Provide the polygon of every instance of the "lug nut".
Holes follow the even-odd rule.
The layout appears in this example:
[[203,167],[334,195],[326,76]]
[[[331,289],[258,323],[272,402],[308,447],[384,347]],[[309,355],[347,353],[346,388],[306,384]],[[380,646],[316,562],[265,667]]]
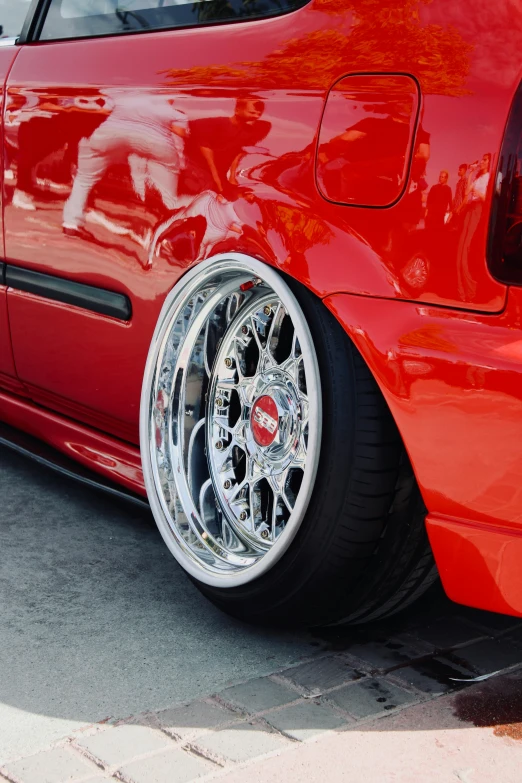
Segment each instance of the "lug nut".
[[231,357],[227,357],[224,361],[225,367],[229,369],[233,367],[234,365],[234,361]]
[[241,328],[242,333],[245,335],[247,335],[249,332],[249,328],[247,325],[243,325]]
[[267,539],[269,535],[269,533],[267,529],[263,529],[261,532],[261,536],[263,539]]
[[220,440],[218,440],[215,445],[217,450],[222,450],[223,448],[223,442]]
[[246,520],[248,515],[247,515],[246,511],[242,511],[239,516],[240,521],[244,521]]
[[263,310],[264,314],[267,316],[271,315],[272,309],[270,305],[266,305]]
[[229,490],[231,488],[232,484],[231,480],[227,479],[226,481],[225,479],[223,486],[225,490]]
[[217,398],[216,402],[216,406],[220,408],[222,408],[224,404],[222,398]]

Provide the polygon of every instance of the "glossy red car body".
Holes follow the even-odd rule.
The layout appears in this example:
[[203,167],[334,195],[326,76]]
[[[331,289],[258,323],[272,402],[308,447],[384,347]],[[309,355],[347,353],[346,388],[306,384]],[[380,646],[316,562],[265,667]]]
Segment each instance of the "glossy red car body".
[[[321,297],[352,338],[378,382],[403,437],[428,511],[427,528],[444,587],[452,600],[491,610],[522,615],[522,289],[496,281],[487,268],[486,245],[494,178],[509,111],[522,75],[520,52],[522,17],[517,2],[476,0],[315,0],[288,15],[231,24],[0,48],[0,78],[5,81],[3,113],[3,256],[7,264],[126,295],[133,306],[130,320],[119,319],[7,285],[0,288],[0,416],[3,421],[41,438],[89,467],[144,495],[138,444],[139,398],[146,356],[163,300],[181,275],[202,258],[232,250],[254,256],[295,278]],[[202,230],[196,220],[204,184],[184,184],[190,198],[170,204],[148,164],[161,162],[162,137],[156,128],[167,104],[205,133],[214,133],[213,117],[234,117],[238,102],[256,117],[232,172],[226,143],[217,175],[230,180],[220,194],[214,178],[213,204],[200,203],[200,212],[227,203],[233,210]],[[97,144],[105,131],[117,139],[117,111],[123,124],[149,112],[149,150],[156,145],[157,159],[142,151],[141,192],[128,172],[133,148],[114,148],[97,172],[83,172],[78,147]],[[486,196],[469,220],[444,201],[455,198],[459,164],[478,161],[490,153]],[[352,187],[347,188],[337,165],[340,142],[360,149],[351,159]],[[15,196],[23,174],[32,202],[21,207]],[[90,180],[72,207],[71,187],[81,176]]]

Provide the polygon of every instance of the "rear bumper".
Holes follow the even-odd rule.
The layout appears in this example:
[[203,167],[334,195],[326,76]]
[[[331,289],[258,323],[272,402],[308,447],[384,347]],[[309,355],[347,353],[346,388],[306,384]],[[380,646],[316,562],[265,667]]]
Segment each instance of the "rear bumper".
[[421,305],[413,302],[383,300],[340,294],[329,297],[324,301],[347,331],[370,367],[390,407],[410,457],[428,512],[427,529],[444,586],[451,599],[464,604],[503,613],[522,615],[522,389],[522,290],[510,290],[506,309],[499,315],[486,315]]
[[449,598],[465,605],[522,617],[522,532],[481,524],[449,519],[430,514],[426,521],[428,534],[444,588]]

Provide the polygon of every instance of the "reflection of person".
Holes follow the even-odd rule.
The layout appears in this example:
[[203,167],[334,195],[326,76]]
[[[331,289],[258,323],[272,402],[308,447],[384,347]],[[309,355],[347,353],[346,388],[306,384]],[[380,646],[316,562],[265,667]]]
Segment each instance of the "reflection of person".
[[112,113],[90,137],[81,140],[78,151],[78,167],[71,193],[64,207],[63,226],[65,233],[74,234],[83,231],[86,203],[91,191],[104,174],[110,165],[128,161],[135,192],[143,199],[147,183],[158,192],[166,208],[170,210],[175,208],[177,195],[179,170],[184,164],[183,149],[188,130],[187,115],[173,107],[173,100],[160,95],[151,97],[125,91],[110,94],[115,104]]
[[264,103],[253,96],[237,99],[233,117],[207,117],[194,120],[189,123],[190,135],[186,149],[188,163],[182,178],[184,192],[196,194],[206,190],[227,194],[231,187],[237,186],[236,174],[239,163],[246,147],[255,146],[266,137],[271,127],[270,123],[260,119],[264,109]]
[[[319,147],[318,154],[319,172],[328,191],[336,193],[338,199],[342,201],[373,204],[377,186],[379,203],[392,202],[398,195],[398,186],[404,175],[406,155],[408,151],[411,132],[411,105],[398,102],[387,107],[379,105],[379,112],[389,111],[386,117],[366,116],[340,134]],[[412,169],[412,177],[415,181],[423,174],[429,154],[429,136],[419,127]],[[367,112],[376,110],[372,105],[364,107]]]
[[426,228],[432,230],[443,228],[445,223],[445,217],[446,213],[451,211],[452,207],[452,195],[450,186],[447,184],[449,176],[447,171],[444,170],[440,172],[438,184],[432,186],[428,194],[427,201]]
[[491,154],[486,152],[478,164],[471,164],[470,169],[472,174],[478,165],[478,171],[475,177],[471,176],[469,178],[465,197],[466,203],[471,204],[475,202],[484,202],[486,197],[487,188],[489,181],[490,175],[489,171],[491,159]]
[[470,164],[470,172],[467,183],[463,210],[463,217],[457,252],[457,269],[459,294],[463,300],[470,301],[476,296],[477,282],[471,267],[471,263],[474,247],[474,243],[480,224],[490,176],[491,153],[485,153],[479,163]]
[[195,197],[188,206],[178,211],[157,228],[151,242],[149,253],[149,266],[151,266],[159,244],[165,236],[168,230],[175,224],[181,224],[188,219],[202,216],[205,220],[206,224],[199,248],[197,260],[204,259],[207,249],[230,237],[242,233],[242,224],[235,210],[234,205],[221,194],[217,194],[211,190],[207,190]]
[[[82,133],[91,134],[103,121],[107,115],[106,100],[97,90],[92,93],[78,96],[73,100],[65,98],[58,100],[47,97],[35,100],[34,96],[25,99],[16,116],[18,130],[16,144],[18,149],[17,160],[17,182],[12,201],[13,206],[26,210],[36,210],[33,196],[36,188],[38,166],[49,156],[61,150],[62,162],[61,169],[70,171],[73,155]],[[6,127],[6,140],[9,144],[9,131]]]
[[455,195],[453,203],[453,215],[459,215],[465,200],[467,184],[467,177],[468,165],[464,163],[458,167],[458,176],[459,178],[455,190]]

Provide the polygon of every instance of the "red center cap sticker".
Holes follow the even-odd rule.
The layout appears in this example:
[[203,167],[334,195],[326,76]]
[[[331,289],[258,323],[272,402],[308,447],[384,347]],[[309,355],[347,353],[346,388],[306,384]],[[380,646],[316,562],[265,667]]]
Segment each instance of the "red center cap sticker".
[[269,395],[264,395],[257,400],[252,408],[251,419],[251,424],[254,437],[257,444],[265,447],[270,445],[274,440],[276,436],[278,428],[278,411],[275,401]]

